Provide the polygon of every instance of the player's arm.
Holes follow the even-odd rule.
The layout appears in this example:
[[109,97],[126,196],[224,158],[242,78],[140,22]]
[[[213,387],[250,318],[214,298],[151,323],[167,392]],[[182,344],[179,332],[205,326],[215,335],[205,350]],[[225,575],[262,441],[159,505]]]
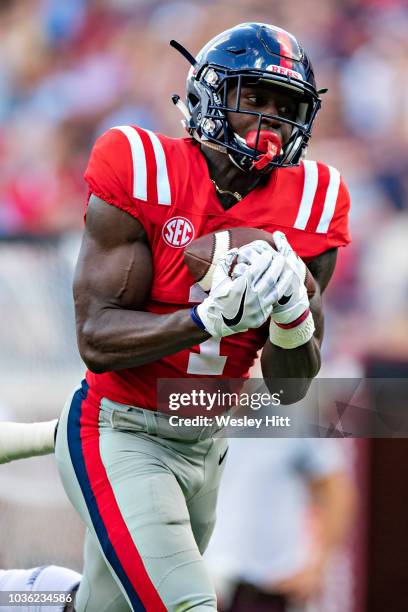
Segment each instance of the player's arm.
[[92,195],[87,210],[86,225],[74,281],[74,293],[78,342],[81,355],[87,366],[96,373],[140,365],[197,344],[210,336],[192,321],[189,310],[179,310],[170,314],[159,315],[143,311],[150,292],[153,271],[151,254],[142,224],[130,215]]
[[[75,277],[74,286],[78,342],[81,355],[88,367],[98,373],[142,365],[198,344],[212,336],[221,337],[262,325],[270,316],[273,303],[283,293],[277,293],[274,300],[270,295],[276,293],[274,279],[279,277],[284,264],[284,256],[276,257],[272,263],[272,250],[257,256],[240,277],[234,280],[229,276],[230,262],[224,260],[217,266],[208,297],[196,309],[181,309],[170,314],[162,315],[145,312],[144,308],[150,292],[153,271],[151,255],[143,227],[135,218],[92,195],[88,207],[86,227]],[[238,303],[240,307],[239,317],[235,316]],[[282,292],[289,282],[287,277],[287,283],[282,285]],[[259,286],[260,279],[264,279],[263,285]],[[230,251],[229,258],[236,256]]]
[[310,300],[310,306],[315,326],[314,339],[316,339],[320,348],[323,340],[324,330],[324,319],[321,296],[327,287],[334,272],[337,259],[338,248],[332,248],[317,257],[308,264],[308,268],[312,274],[317,284],[317,290],[315,294]]
[[0,422],[0,464],[6,463],[20,459],[49,454],[54,453],[54,444],[58,420],[56,419],[50,421],[42,422],[21,423],[15,422]]
[[[274,338],[266,342],[262,353],[261,362],[263,375],[267,383],[269,378],[270,387],[276,390],[274,380],[287,378],[294,379],[287,394],[285,403],[292,403],[305,397],[311,381],[317,374],[321,365],[320,348],[323,339],[324,321],[321,299],[321,295],[326,288],[334,271],[338,249],[330,249],[313,260],[308,266],[317,283],[317,291],[309,303],[310,311],[314,326],[314,333],[306,342],[293,348],[285,348],[274,343]],[[282,344],[285,344],[284,334],[290,335],[294,328],[288,327],[281,332]]]

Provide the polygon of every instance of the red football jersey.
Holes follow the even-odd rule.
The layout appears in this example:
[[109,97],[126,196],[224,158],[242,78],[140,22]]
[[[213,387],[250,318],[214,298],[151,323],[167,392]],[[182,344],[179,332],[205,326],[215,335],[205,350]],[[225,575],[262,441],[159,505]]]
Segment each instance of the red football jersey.
[[[314,161],[304,161],[297,167],[274,170],[266,184],[255,189],[228,210],[223,209],[210,178],[206,161],[196,142],[189,138],[173,139],[133,126],[119,126],[108,131],[98,139],[93,149],[85,176],[91,193],[137,218],[145,229],[152,251],[154,275],[150,298],[146,308],[150,312],[163,313],[190,307],[206,296],[195,283],[183,261],[183,248],[196,237],[222,229],[243,226],[256,227],[270,232],[282,230],[293,248],[307,262],[330,248],[346,245],[350,240],[348,229],[349,194],[336,168]],[[87,373],[87,381],[96,392],[115,401],[156,410],[156,381],[161,378],[212,376],[235,378],[246,377],[259,349],[266,342],[268,330],[266,326],[219,340],[212,338],[198,346],[174,354],[140,367],[101,374]]]

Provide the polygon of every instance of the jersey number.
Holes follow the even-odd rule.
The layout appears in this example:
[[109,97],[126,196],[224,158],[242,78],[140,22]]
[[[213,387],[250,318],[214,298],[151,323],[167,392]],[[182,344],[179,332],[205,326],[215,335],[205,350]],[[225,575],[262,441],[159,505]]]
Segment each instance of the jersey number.
[[[228,357],[220,355],[220,345],[221,339],[211,338],[200,344],[198,353],[190,352],[187,369],[187,374],[204,375],[222,375],[227,358]],[[203,301],[206,296],[205,292],[200,289],[197,285],[193,285],[190,289],[190,302],[196,302]]]

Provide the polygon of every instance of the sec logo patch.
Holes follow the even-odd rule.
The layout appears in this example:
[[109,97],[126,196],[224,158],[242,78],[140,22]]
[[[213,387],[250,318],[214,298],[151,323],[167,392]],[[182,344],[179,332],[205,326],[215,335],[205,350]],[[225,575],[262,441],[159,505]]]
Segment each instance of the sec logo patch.
[[162,236],[165,242],[170,246],[174,248],[183,248],[191,242],[194,238],[195,232],[194,227],[190,221],[183,217],[173,217],[167,221],[162,230]]

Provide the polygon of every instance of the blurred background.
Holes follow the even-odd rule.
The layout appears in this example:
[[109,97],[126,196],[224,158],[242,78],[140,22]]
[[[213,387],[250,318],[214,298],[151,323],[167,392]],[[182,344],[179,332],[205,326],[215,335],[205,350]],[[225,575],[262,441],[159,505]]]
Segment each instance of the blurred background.
[[[268,0],[178,0],[1,0],[0,5],[0,301],[2,317],[0,328],[0,420],[38,420],[58,416],[66,397],[84,373],[76,350],[71,293],[72,274],[79,244],[86,190],[82,177],[93,141],[110,126],[132,123],[173,136],[183,136],[179,114],[170,101],[171,93],[183,94],[188,64],[167,44],[172,37],[183,43],[194,55],[210,37],[239,22],[262,21],[288,29],[299,39],[312,59],[319,87],[328,87],[307,156],[338,167],[350,188],[352,245],[340,253],[336,273],[325,298],[326,328],[323,377],[408,376],[408,8],[405,0]],[[399,484],[407,475],[407,449],[404,440],[350,441],[346,466],[358,488],[357,509],[341,566],[330,578],[332,593],[323,611],[360,612],[388,609],[396,612],[408,609],[408,592],[402,575],[408,565],[402,549],[408,537],[399,518],[406,522],[407,490]],[[52,561],[80,569],[82,529],[59,484],[52,458],[41,458],[0,467],[0,567],[25,566]]]

